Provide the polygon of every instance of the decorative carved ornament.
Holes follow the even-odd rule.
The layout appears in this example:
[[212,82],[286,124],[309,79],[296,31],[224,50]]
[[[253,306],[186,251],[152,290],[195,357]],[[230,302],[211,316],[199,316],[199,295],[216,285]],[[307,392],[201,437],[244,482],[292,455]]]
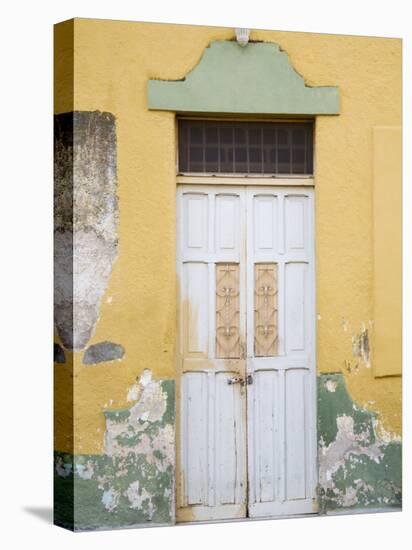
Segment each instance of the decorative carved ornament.
[[278,296],[277,273],[277,264],[271,263],[257,263],[255,266],[255,291],[254,332],[255,336],[254,341],[254,353],[256,357],[264,357],[277,355],[278,339]]
[[222,264],[218,263],[216,266],[216,358],[240,358],[241,345],[240,338],[239,288],[239,264]]

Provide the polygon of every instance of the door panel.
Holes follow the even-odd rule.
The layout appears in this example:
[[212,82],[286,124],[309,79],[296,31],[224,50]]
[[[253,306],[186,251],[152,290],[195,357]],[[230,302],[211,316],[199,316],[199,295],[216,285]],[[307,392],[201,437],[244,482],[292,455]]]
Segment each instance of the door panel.
[[284,515],[315,512],[316,459],[315,399],[313,191],[308,188],[195,186],[183,186],[178,189],[178,234],[177,265],[179,281],[179,343],[178,362],[179,380],[177,521],[189,521]]
[[306,409],[308,384],[306,369],[287,369],[285,373],[285,438],[286,442],[285,465],[285,501],[292,501],[305,498],[310,495],[309,488],[306,483],[307,476],[307,467],[309,457],[306,451],[307,443],[305,420],[307,415]]
[[254,238],[253,240],[255,253],[264,256],[274,254],[278,247],[278,200],[277,195],[266,193],[261,195],[257,194],[253,197],[253,218],[255,221],[255,231],[253,232]]
[[284,283],[285,301],[284,317],[285,319],[285,354],[307,353],[309,342],[309,318],[307,289],[308,267],[307,263],[299,262],[285,262],[285,279]]
[[[241,516],[245,514],[243,485],[239,484],[245,468],[245,461],[238,458],[238,451],[242,449],[244,436],[241,419],[244,414],[244,406],[239,384],[228,384],[228,379],[237,374],[235,370],[231,372],[185,372],[182,378],[181,400],[182,406],[182,422],[180,427],[181,437],[183,442],[181,458],[184,481],[181,504],[185,506],[198,507],[193,509],[192,519],[209,519],[213,517],[226,517],[223,508],[227,505],[232,505],[228,512],[231,518],[233,513]],[[235,511],[236,504],[240,510]]]
[[[202,186],[183,187],[178,190],[178,241],[177,262],[180,291],[179,326],[180,340],[178,366],[180,379],[178,435],[180,442],[178,450],[177,521],[189,521],[245,517],[246,511],[246,390],[238,381],[245,376],[244,344],[245,340],[245,190],[229,188],[207,189]],[[192,227],[195,235],[191,235]]]
[[186,299],[183,305],[184,309],[183,314],[183,337],[185,357],[207,357],[208,353],[209,335],[209,310],[207,298],[209,291],[209,285],[208,264],[204,262],[185,262],[182,267],[183,288],[185,292]]
[[183,213],[184,217],[184,221],[183,225],[184,229],[183,233],[184,237],[183,246],[186,251],[194,253],[199,252],[207,252],[208,240],[208,208],[209,202],[207,193],[188,193],[183,196],[184,204]]
[[181,426],[181,435],[186,441],[185,450],[187,450],[182,457],[185,473],[185,489],[184,496],[186,505],[202,504],[207,505],[209,501],[208,486],[208,444],[207,431],[208,417],[207,413],[208,401],[207,374],[189,372],[182,378],[182,388],[181,399],[184,406],[182,416],[184,420]]
[[[315,508],[315,474],[314,379],[314,306],[313,199],[312,190],[264,188],[253,187],[247,189],[247,290],[248,294],[247,311],[247,371],[254,383],[248,386],[248,442],[249,516],[254,517],[314,512]],[[270,243],[261,238],[262,227],[273,228],[275,246],[265,246],[261,243]],[[261,209],[261,203],[277,205],[271,209]],[[256,270],[266,270],[265,276],[257,277]],[[270,277],[270,269],[278,275]],[[277,346],[271,345],[275,337]],[[267,216],[263,221],[259,216]]]

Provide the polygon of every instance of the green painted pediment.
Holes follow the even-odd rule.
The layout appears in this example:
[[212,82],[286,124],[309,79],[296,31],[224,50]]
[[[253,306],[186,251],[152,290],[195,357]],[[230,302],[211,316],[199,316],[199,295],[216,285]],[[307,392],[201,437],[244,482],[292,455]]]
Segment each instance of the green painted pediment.
[[235,41],[214,41],[206,48],[198,65],[181,80],[176,81],[148,80],[148,105],[149,109],[191,113],[199,112],[241,114],[306,115],[339,115],[339,87],[331,86],[309,87],[290,64],[287,55],[276,43],[249,43],[246,47],[242,47]]

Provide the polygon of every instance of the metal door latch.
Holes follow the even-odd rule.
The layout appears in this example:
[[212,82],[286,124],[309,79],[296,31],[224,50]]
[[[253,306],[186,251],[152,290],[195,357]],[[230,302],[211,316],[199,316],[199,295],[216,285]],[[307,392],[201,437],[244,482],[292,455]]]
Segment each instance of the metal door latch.
[[236,376],[228,379],[227,382],[230,385],[234,384],[239,383],[243,386],[245,385],[249,385],[253,383],[253,380],[252,375],[249,374],[245,379]]
[[253,382],[253,378],[251,374],[249,374],[248,376],[247,374],[246,380],[245,378],[244,384],[251,385]]

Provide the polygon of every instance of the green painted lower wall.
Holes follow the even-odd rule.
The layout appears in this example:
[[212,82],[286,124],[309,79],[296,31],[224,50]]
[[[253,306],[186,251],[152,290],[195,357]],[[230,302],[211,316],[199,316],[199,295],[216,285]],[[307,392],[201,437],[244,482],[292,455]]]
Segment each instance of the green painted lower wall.
[[135,404],[128,409],[106,412],[105,455],[75,455],[55,452],[54,485],[54,523],[74,531],[133,526],[141,524],[170,524],[175,522],[174,496],[175,492],[175,456],[174,451],[175,429],[175,386],[173,380],[153,381],[149,375],[136,386]]
[[383,441],[376,432],[376,414],[363,409],[351,400],[342,374],[336,374],[323,374],[318,377],[318,446],[319,480],[318,493],[321,512],[343,508],[373,508],[393,506],[400,507],[402,503],[402,448],[400,440]]

